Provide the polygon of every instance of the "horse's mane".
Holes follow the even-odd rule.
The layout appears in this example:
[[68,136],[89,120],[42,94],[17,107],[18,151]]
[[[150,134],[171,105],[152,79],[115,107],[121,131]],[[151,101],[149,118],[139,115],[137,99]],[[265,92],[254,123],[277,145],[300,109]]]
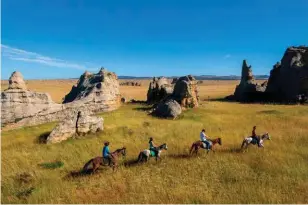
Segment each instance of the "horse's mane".
[[124,147],[122,148],[120,148],[116,150],[113,152],[112,153],[112,154],[122,151],[122,150],[127,148]]

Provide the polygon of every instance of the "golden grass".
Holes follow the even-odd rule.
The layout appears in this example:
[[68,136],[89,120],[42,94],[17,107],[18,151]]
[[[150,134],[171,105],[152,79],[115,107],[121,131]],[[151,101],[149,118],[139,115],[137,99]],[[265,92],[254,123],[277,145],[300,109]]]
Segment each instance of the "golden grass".
[[[174,121],[159,119],[149,116],[142,109],[145,105],[126,105],[114,112],[99,114],[105,118],[105,128],[103,132],[83,139],[71,140],[58,144],[50,145],[37,143],[38,136],[51,131],[55,123],[2,132],[2,191],[1,195],[2,203],[308,203],[308,137],[308,111],[307,106],[301,106],[246,104],[212,101],[204,101],[209,95],[211,99],[221,97],[232,93],[237,82],[233,81],[214,82],[200,85],[201,102],[199,108],[186,111],[180,118]],[[78,177],[68,177],[72,171],[78,171],[90,158],[100,155],[104,140],[110,140],[112,150],[125,145],[127,149],[126,163],[135,159],[140,151],[148,147],[147,143],[149,136],[153,136],[158,144],[167,142],[169,150],[164,152],[162,161],[157,163],[153,159],[147,164],[136,166],[120,166],[117,172],[113,173],[111,169],[103,168],[97,174]],[[217,145],[217,152],[208,154],[203,151],[196,157],[187,157],[188,150],[192,142],[199,139],[199,131],[204,127],[210,137],[222,137],[222,146]],[[273,140],[265,142],[265,149],[251,147],[244,153],[237,152],[243,137],[249,135],[253,125],[258,125],[257,132],[262,133],[269,131]],[[136,99],[145,99],[147,84],[140,87],[133,87],[121,86],[121,92]],[[62,160],[65,166],[55,169],[44,169],[37,164]],[[30,182],[22,182],[19,175],[26,172],[32,176]],[[41,86],[40,90],[45,91],[53,88]],[[59,90],[56,96],[64,96],[63,90]],[[28,189],[31,194],[26,194]]]

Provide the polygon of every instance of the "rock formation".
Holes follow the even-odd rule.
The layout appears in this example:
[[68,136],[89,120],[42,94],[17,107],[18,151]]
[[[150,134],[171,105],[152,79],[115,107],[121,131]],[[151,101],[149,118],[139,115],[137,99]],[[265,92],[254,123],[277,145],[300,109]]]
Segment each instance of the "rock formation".
[[199,98],[197,84],[197,82],[195,78],[193,76],[189,75],[188,76],[184,76],[179,78],[176,83],[171,98],[177,101],[181,106],[182,107],[187,108],[191,108],[198,107],[199,103],[198,104]]
[[173,92],[160,101],[154,110],[152,114],[153,114],[160,117],[175,118],[182,112],[182,109],[198,107],[199,103],[198,104],[199,98],[198,93],[197,82],[193,76],[189,75],[188,76],[184,76],[179,78],[176,83]]
[[178,79],[179,78],[173,78],[172,82],[171,83],[171,84],[175,84]]
[[48,114],[47,110],[53,110],[54,108],[61,109],[61,105],[58,105],[52,101],[50,95],[45,93],[41,93],[27,90],[26,86],[21,73],[17,72],[13,72],[9,80],[9,86],[6,90],[1,93],[1,117],[2,125],[5,125],[9,123],[17,123],[22,120],[26,118],[30,118],[35,116],[40,113],[44,113]]
[[73,86],[71,91],[65,97],[63,103],[75,102],[80,104],[84,104],[91,108],[94,112],[107,111],[117,109],[120,105],[120,97],[121,99],[119,88],[119,84],[118,79],[115,73],[106,71],[103,67],[97,74],[93,74],[86,71],[80,78],[77,84]]
[[303,103],[308,101],[308,47],[302,46],[297,47],[290,47],[286,50],[282,59],[274,65],[272,71],[271,69],[269,80],[259,85],[255,81],[252,74],[251,66],[247,66],[246,62],[244,59],[242,70],[242,78],[240,84],[236,88],[234,96],[226,98],[230,99],[234,99],[240,101],[259,101],[292,103],[297,102]]
[[89,116],[89,113],[82,111],[73,110],[64,120],[55,127],[47,138],[47,143],[57,143],[72,137],[82,136],[87,134],[90,133],[95,133],[99,131],[103,130],[103,118],[99,117],[91,116]]
[[11,77],[9,83],[9,88],[1,93],[1,99],[2,107],[1,106],[2,115],[1,113],[2,126],[7,126],[10,128],[15,128],[25,126],[41,124],[53,121],[61,121],[75,109],[82,110],[91,114],[98,112],[102,112],[111,111],[117,109],[121,104],[119,85],[117,77],[114,73],[102,69],[96,74],[92,74],[86,71],[79,79],[77,86],[74,86],[69,94],[65,96],[64,104],[58,104],[52,101],[49,94],[30,91],[26,89],[25,84],[21,76],[18,72],[14,72]]
[[165,118],[171,118],[175,119],[176,117],[182,113],[182,109],[180,105],[177,101],[172,99],[168,99],[168,100],[160,102],[157,106],[153,112],[154,115]]
[[286,50],[282,59],[281,58],[281,63],[276,63],[271,71],[266,92],[268,96],[271,96],[271,101],[293,102],[304,99],[308,96],[308,47],[302,46],[298,47],[291,47]]
[[243,60],[242,69],[242,74],[240,84],[236,86],[236,88],[234,94],[234,99],[240,101],[248,101],[256,99],[254,98],[259,98],[259,94],[260,95],[265,91],[266,87],[266,83],[259,85],[255,80],[252,71],[251,66],[248,66],[246,60]]
[[147,103],[150,104],[156,103],[163,99],[169,95],[173,92],[173,87],[170,83],[167,78],[163,77],[158,78],[154,77],[153,79],[150,83],[147,95]]
[[128,81],[120,83],[121,86],[141,86],[141,83],[134,81]]

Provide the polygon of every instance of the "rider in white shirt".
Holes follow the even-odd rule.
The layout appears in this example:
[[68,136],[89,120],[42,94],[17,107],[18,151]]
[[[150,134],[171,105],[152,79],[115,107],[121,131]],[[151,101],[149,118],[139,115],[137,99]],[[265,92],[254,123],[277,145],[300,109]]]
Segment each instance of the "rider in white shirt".
[[210,144],[208,140],[207,141],[207,137],[205,133],[205,129],[202,129],[201,133],[200,134],[200,140],[206,144],[207,151],[208,150],[210,149]]

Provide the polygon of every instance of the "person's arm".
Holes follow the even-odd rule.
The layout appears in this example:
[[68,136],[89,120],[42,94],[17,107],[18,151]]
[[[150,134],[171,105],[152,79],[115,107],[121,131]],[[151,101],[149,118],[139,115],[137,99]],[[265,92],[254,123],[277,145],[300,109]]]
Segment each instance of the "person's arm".
[[110,150],[108,146],[106,149],[108,149],[105,151],[109,154],[110,154]]

